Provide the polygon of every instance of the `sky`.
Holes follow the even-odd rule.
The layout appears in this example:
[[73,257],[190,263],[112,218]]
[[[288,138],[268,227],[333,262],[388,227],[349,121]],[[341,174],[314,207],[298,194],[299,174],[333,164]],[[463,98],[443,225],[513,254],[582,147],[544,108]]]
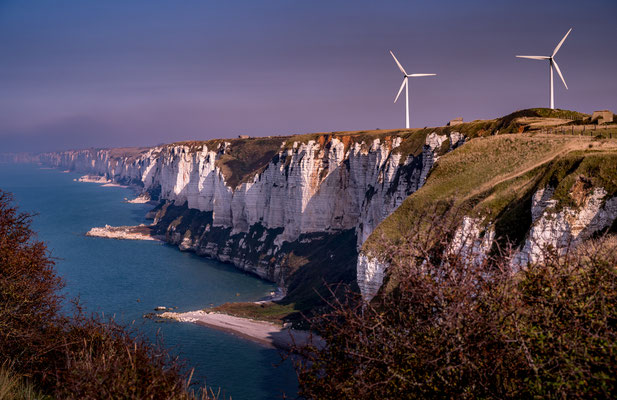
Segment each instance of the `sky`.
[[0,0],[0,152],[45,151],[94,147],[147,146],[177,141],[236,137],[241,134],[256,136],[404,127],[404,98],[392,103],[403,78],[388,51],[393,50],[408,73],[437,73],[436,77],[411,79],[411,127],[439,126],[458,116],[466,121],[498,117],[519,109],[548,106],[548,62],[516,59],[515,54],[549,55],[569,28],[574,28],[556,57],[570,90],[566,90],[555,74],[555,107],[590,113],[601,108],[617,111],[617,0],[570,1],[519,0],[417,1],[303,1],[281,0],[250,1],[162,0]]

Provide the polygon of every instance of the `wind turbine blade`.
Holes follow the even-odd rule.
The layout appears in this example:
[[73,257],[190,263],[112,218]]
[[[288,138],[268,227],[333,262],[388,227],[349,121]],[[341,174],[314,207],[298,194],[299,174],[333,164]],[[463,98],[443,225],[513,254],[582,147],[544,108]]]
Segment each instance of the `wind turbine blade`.
[[544,56],[531,56],[521,55],[517,55],[514,57],[521,58],[531,59],[538,60],[544,60],[549,59],[552,57]]
[[553,60],[553,64],[564,85],[566,88],[567,90],[568,88],[568,87],[562,74],[559,67],[558,66],[555,60]]
[[403,89],[407,83],[408,78],[406,76],[403,80],[402,84],[394,101],[395,104],[397,101]]
[[406,76],[409,77],[420,77],[431,76],[435,76],[438,74],[425,74],[419,73],[421,74],[411,74]]
[[557,53],[560,48],[564,42],[565,40],[572,30],[572,28],[570,28],[570,29],[562,39],[556,47],[553,52],[552,57],[554,57]]
[[390,52],[396,63],[399,68],[404,75],[407,75],[406,71],[404,69],[395,56],[391,50]]

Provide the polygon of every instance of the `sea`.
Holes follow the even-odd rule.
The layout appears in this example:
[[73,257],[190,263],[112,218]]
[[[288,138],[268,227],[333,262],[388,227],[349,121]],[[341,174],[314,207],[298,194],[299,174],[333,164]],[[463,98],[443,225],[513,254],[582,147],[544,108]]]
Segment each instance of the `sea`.
[[188,369],[194,368],[193,381],[219,391],[222,398],[257,400],[261,399],[294,398],[297,394],[297,379],[290,360],[283,361],[284,354],[232,334],[189,323],[156,321],[142,317],[159,306],[172,307],[178,312],[194,310],[227,302],[254,301],[264,298],[276,288],[273,284],[244,273],[232,266],[181,251],[177,247],[154,241],[118,240],[84,236],[91,227],[148,224],[145,215],[153,206],[146,204],[132,204],[125,201],[136,196],[135,190],[124,187],[106,187],[101,184],[78,182],[79,174],[44,168],[34,164],[0,164],[0,189],[13,193],[15,201],[21,211],[34,213],[33,228],[47,245],[57,271],[65,283],[64,293],[67,299],[78,299],[88,312],[95,312],[136,329],[152,340],[159,338],[170,351],[185,360]]

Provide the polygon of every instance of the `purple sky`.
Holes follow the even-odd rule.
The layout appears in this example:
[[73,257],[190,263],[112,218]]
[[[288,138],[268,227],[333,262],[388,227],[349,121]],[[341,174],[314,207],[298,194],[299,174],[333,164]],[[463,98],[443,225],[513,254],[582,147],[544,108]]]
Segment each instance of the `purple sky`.
[[548,63],[514,58],[515,54],[548,55],[570,27],[575,28],[556,57],[570,89],[556,81],[556,107],[588,112],[608,108],[617,112],[617,0],[567,1],[362,1],[174,1],[0,0],[0,152],[53,150],[71,148],[151,145],[179,140],[230,137],[245,134],[258,136],[323,131],[398,128],[404,126],[404,101],[392,104],[402,78],[387,50],[393,50],[409,73],[438,73],[437,77],[411,80],[411,127],[440,125],[459,115],[466,120],[497,117],[522,108],[548,106]]

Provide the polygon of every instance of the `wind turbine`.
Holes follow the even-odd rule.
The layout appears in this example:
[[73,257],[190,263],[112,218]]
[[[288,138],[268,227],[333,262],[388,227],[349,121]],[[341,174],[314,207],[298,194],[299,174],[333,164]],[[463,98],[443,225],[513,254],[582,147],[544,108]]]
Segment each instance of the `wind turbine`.
[[557,53],[567,37],[573,29],[571,27],[570,29],[558,44],[555,48],[551,56],[525,56],[517,55],[516,57],[520,58],[524,58],[538,60],[549,60],[550,76],[550,108],[554,110],[554,94],[553,71],[553,66],[561,78],[561,79],[566,89],[569,89],[562,74],[559,67],[554,58]]
[[419,77],[432,76],[436,76],[436,74],[407,74],[406,72],[395,56],[391,50],[390,53],[394,59],[398,67],[403,74],[404,75],[402,84],[394,101],[395,104],[405,86],[406,93],[406,128],[408,129],[410,128],[409,119],[409,90],[408,77]]

